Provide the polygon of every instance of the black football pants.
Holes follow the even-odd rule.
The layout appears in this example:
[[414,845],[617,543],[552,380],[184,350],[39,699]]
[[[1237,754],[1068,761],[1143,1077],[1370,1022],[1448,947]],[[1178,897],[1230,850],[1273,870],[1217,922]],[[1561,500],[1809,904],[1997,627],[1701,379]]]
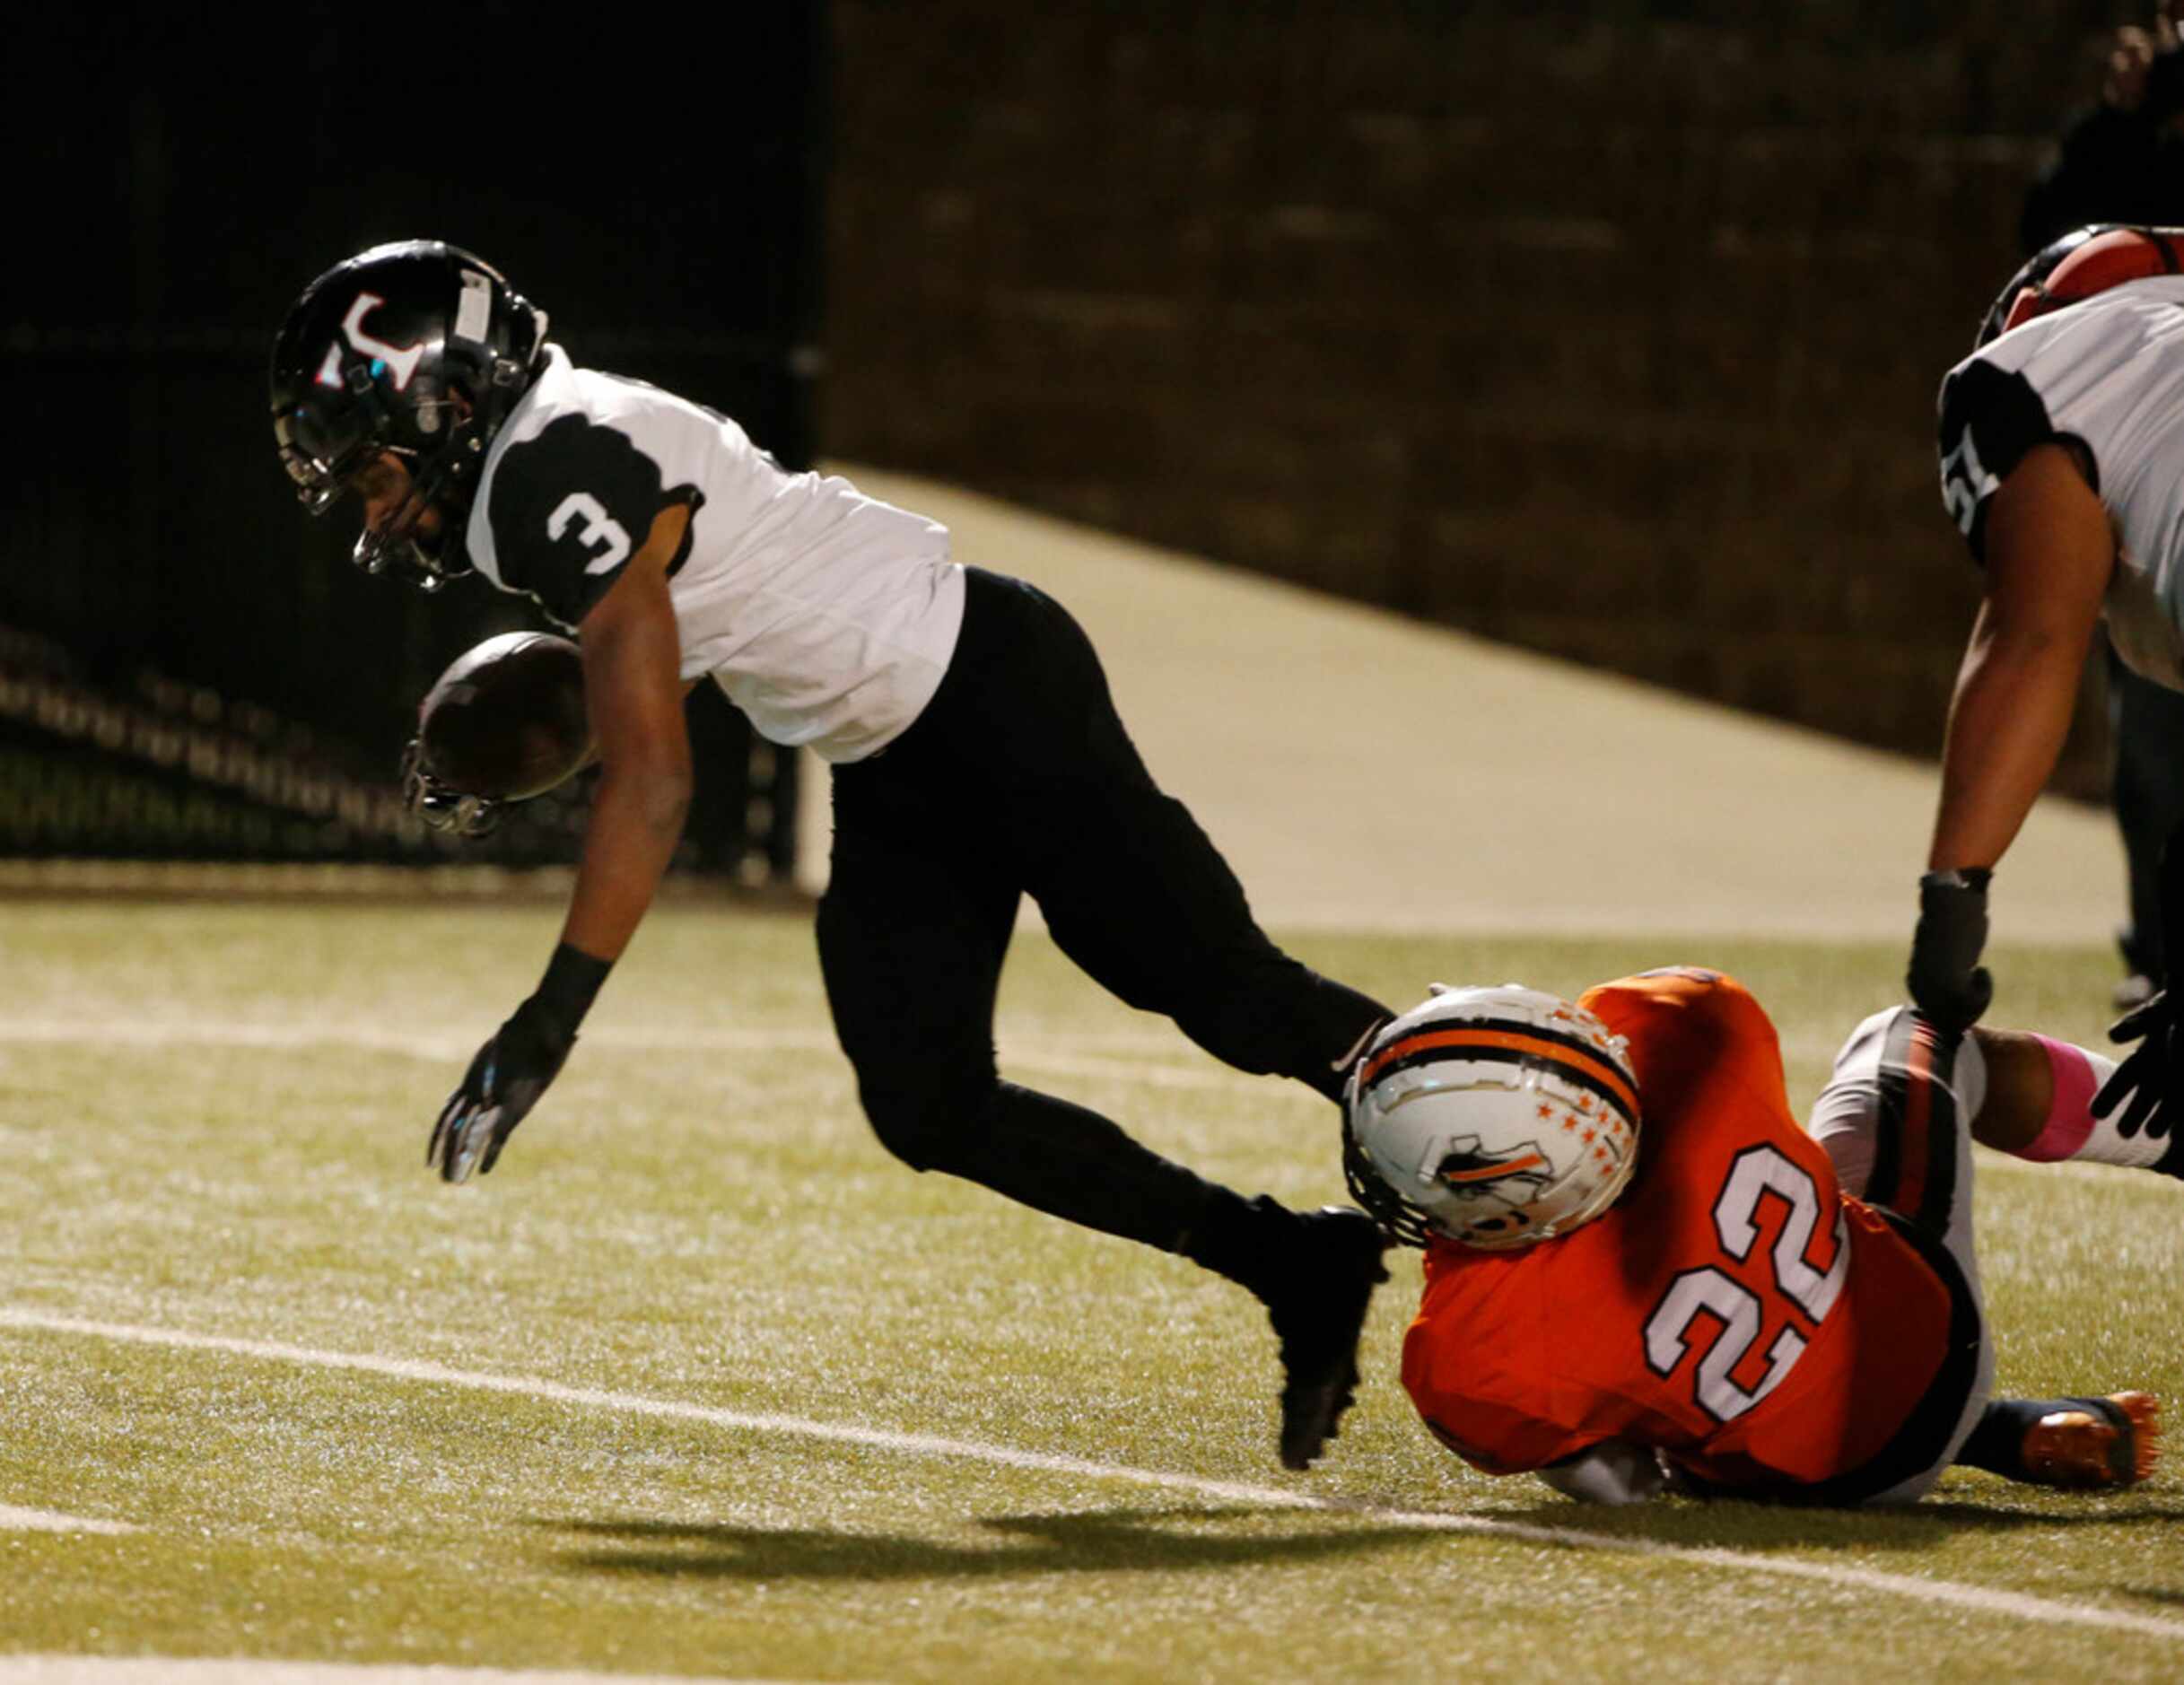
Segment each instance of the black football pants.
[[1339,1098],[1337,1063],[1387,1011],[1376,1001],[1319,976],[1277,948],[1256,925],[1233,872],[1184,806],[1156,786],[1117,715],[1096,651],[1068,612],[1029,584],[970,568],[960,642],[940,688],[913,726],[877,756],[834,769],[831,882],[817,915],[818,947],[834,1017],[869,1120],[885,1146],[913,1166],[964,1176],[1046,1213],[1169,1250],[1181,1250],[1215,1206],[1237,1198],[1139,1145],[1111,1122],[1081,1107],[999,1080],[992,1031],[998,981],[1024,893],[1036,899],[1056,944],[1096,980],[1131,1006],[1165,1014],[1215,1057],[1248,1072],[1289,1075]]

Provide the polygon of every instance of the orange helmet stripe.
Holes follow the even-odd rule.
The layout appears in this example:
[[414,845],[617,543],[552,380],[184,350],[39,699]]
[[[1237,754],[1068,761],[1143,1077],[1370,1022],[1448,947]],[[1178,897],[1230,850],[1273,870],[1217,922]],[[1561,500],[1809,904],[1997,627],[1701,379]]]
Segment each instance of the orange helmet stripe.
[[1533,1170],[1551,1169],[1549,1160],[1535,1152],[1519,1159],[1487,1165],[1472,1170],[1451,1171],[1444,1170],[1437,1173],[1440,1181],[1454,1185],[1501,1179],[1509,1175]]
[[1387,1045],[1372,1057],[1362,1074],[1361,1084],[1368,1087],[1386,1066],[1428,1052],[1451,1052],[1460,1055],[1464,1048],[1491,1049],[1516,1053],[1551,1066],[1560,1065],[1608,1091],[1623,1105],[1629,1117],[1636,1119],[1641,1108],[1627,1078],[1608,1059],[1569,1043],[1517,1031],[1488,1028],[1475,1026],[1456,1026],[1446,1028],[1424,1030]]

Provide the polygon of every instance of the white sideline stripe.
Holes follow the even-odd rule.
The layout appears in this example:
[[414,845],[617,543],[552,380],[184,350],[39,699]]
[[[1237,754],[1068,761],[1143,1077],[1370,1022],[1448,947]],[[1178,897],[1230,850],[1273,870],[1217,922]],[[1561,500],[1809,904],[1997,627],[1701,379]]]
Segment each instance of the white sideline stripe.
[[139,1531],[134,1525],[122,1522],[74,1516],[56,1512],[4,1505],[0,1505],[0,1532],[17,1531],[123,1534]]
[[[141,1047],[206,1046],[288,1051],[322,1045],[346,1046],[429,1061],[459,1061],[472,1053],[491,1026],[484,1022],[474,1035],[406,1035],[336,1023],[254,1024],[181,1020],[92,1024],[80,1019],[0,1019],[0,1043]],[[1172,1068],[1147,1061],[1175,1051],[1174,1044],[1148,1043],[1146,1061],[1126,1052],[1105,1056],[1047,1052],[1035,1043],[1005,1046],[1001,1066],[1093,1078],[1120,1078],[1162,1087],[1216,1090],[1261,1086],[1268,1079],[1236,1071]],[[605,1026],[585,1034],[587,1045],[625,1051],[712,1052],[801,1051],[840,1056],[834,1036],[820,1032],[744,1030],[665,1032]]]
[[921,1434],[824,1422],[782,1414],[746,1412],[520,1376],[461,1370],[433,1363],[65,1316],[36,1310],[0,1306],[0,1326],[350,1370],[729,1428],[1136,1484],[1259,1506],[1324,1511],[1424,1531],[1472,1533],[1529,1543],[1632,1554],[1689,1565],[1861,1589],[2018,1620],[2127,1632],[2184,1644],[2184,1620],[2051,1600],[1937,1579],[1715,1548],[1691,1547],[1469,1515],[1323,1497],[1297,1489],[1221,1480]]
[[238,1657],[188,1660],[157,1657],[120,1658],[29,1654],[0,1657],[0,1680],[6,1685],[222,1685],[230,1681],[245,1681],[249,1685],[788,1685],[783,1681],[735,1681],[711,1677],[636,1675],[588,1672],[515,1670],[428,1665],[327,1663]]

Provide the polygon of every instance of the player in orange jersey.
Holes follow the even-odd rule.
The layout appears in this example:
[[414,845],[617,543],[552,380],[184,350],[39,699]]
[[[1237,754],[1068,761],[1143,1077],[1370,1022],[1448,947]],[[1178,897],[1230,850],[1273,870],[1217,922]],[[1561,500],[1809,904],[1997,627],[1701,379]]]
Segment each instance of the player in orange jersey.
[[1679,967],[1597,986],[1575,1004],[1516,986],[1442,991],[1378,1033],[1351,1080],[1346,1146],[1352,1190],[1393,1235],[1426,1249],[1424,1297],[1405,1340],[1402,1378],[1428,1428],[1475,1467],[1492,1473],[1535,1472],[1572,1497],[1629,1502],[1664,1489],[1838,1505],[1916,1500],[1957,1461],[2032,1483],[2113,1488],[2145,1479],[2157,1454],[2157,1403],[2145,1393],[2046,1401],[1992,1400],[1993,1349],[1981,1305],[1970,1223],[1971,1139],[2038,1159],[2145,1149],[2089,1117],[2091,1097],[2114,1066],[2095,1053],[2044,1039],[1983,1029],[1955,1042],[1906,1008],[1869,1017],[1845,1043],[1807,1131],[1792,1117],[1774,1026],[1743,987],[1715,973]]

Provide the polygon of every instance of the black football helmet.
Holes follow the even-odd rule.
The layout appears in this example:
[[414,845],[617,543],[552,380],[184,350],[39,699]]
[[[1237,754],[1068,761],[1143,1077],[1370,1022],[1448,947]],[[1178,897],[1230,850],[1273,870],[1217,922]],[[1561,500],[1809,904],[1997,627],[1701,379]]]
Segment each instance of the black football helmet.
[[1983,317],[1975,341],[1974,351],[1982,349],[2012,326],[2053,307],[2049,301],[2045,284],[2057,268],[2081,248],[2101,235],[2118,231],[2122,224],[2099,223],[2076,228],[2052,240],[2026,260],[2008,281]]
[[[270,379],[271,410],[279,453],[310,513],[320,515],[334,504],[357,472],[385,452],[402,458],[413,476],[410,502],[397,517],[359,537],[353,558],[370,573],[388,572],[430,591],[470,568],[461,533],[487,447],[515,403],[534,383],[546,361],[546,314],[516,293],[494,268],[460,248],[431,240],[376,246],[314,280],[291,310],[274,345]],[[441,511],[441,532],[430,539],[415,531],[416,518],[429,506]]]
[[431,829],[466,839],[491,835],[505,807],[546,793],[589,764],[595,751],[587,715],[581,656],[577,643],[547,633],[515,632],[492,636],[459,655],[445,669],[418,706],[418,730],[405,748],[399,773],[405,805]]
[[2184,227],[2098,223],[2076,229],[2050,242],[2024,264],[2004,288],[1981,323],[1975,351],[2022,323],[2083,301],[2123,283],[2184,273]]

